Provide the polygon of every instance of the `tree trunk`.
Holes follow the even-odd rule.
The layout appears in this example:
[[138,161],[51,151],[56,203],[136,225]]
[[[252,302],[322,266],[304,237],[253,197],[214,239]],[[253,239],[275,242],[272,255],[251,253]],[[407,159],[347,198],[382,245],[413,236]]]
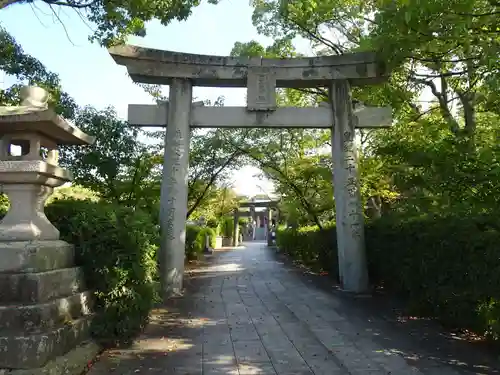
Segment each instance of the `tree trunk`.
[[189,208],[186,217],[186,221],[190,216],[203,200],[211,186],[214,184],[217,178],[223,170],[235,160],[239,155],[239,151],[234,151],[231,155],[224,163],[211,177],[209,181],[205,187],[202,193],[196,200],[192,207]]
[[382,217],[382,201],[380,197],[381,196],[373,196],[371,197],[370,197],[367,203],[368,212],[368,216],[372,219],[377,219]]
[[464,113],[465,127],[466,134],[471,137],[473,137],[475,133],[476,127],[475,108],[473,100],[474,93],[467,93],[460,97],[462,104]]

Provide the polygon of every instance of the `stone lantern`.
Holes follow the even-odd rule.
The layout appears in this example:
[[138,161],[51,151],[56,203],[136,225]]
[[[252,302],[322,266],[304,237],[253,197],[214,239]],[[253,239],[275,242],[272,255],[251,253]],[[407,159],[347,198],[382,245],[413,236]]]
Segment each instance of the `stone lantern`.
[[[24,87],[21,93],[23,101],[19,107],[0,107],[0,185],[3,193],[7,195],[11,203],[9,211],[0,224],[0,241],[59,240],[59,231],[49,222],[44,213],[44,203],[51,194],[54,187],[58,187],[71,180],[70,172],[59,167],[57,144],[89,144],[93,142],[92,138],[54,113],[47,105],[48,93],[40,87]],[[12,152],[12,146],[19,146],[22,153],[18,156],[14,156]]]
[[[0,191],[8,196],[10,203],[9,211],[0,223],[0,369],[19,370],[34,369],[35,373],[47,373],[42,368],[55,361],[58,357],[78,349],[88,337],[90,321],[90,294],[86,290],[81,269],[75,266],[73,246],[59,239],[59,231],[50,223],[44,212],[44,204],[55,188],[71,180],[70,172],[58,166],[57,145],[85,145],[93,143],[94,139],[61,117],[48,107],[48,93],[40,87],[24,87],[21,92],[22,102],[20,106],[0,107]],[[85,353],[79,352],[78,357],[88,360]],[[20,153],[13,152],[14,145],[20,148]],[[65,370],[56,373],[70,373]]]

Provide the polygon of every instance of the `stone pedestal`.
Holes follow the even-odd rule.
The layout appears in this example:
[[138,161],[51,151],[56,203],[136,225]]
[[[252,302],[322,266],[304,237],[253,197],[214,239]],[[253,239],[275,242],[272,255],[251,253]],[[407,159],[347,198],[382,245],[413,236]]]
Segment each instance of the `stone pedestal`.
[[[60,356],[64,356],[89,339],[89,329],[91,321],[91,293],[86,290],[82,270],[74,265],[74,248],[65,241],[21,241],[0,243],[0,252],[2,256],[0,267],[0,368],[13,370],[30,369],[35,373],[43,374],[45,366]],[[95,355],[96,348],[86,355],[81,352],[82,359],[77,359],[76,369],[82,371],[90,355]],[[70,364],[75,367],[75,361]]]

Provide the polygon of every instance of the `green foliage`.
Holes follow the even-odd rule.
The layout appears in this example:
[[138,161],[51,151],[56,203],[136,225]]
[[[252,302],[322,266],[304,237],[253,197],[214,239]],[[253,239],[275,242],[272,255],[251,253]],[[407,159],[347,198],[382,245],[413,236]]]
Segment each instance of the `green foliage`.
[[186,225],[186,239],[185,250],[186,258],[190,260],[195,259],[202,253],[205,247],[206,235],[210,236],[209,237],[210,248],[215,248],[216,234],[213,228],[207,227],[201,227],[193,225]]
[[468,328],[496,339],[500,338],[498,322],[500,315],[498,304],[500,300],[500,292],[497,287],[500,283],[500,260],[498,256],[497,245],[500,238],[500,222],[496,214],[486,215],[436,217],[432,215],[406,220],[397,216],[393,217],[389,216],[375,222],[367,229],[367,247],[373,280],[389,289],[400,293],[408,298],[411,310],[417,314],[437,317],[447,324],[457,327]]
[[[387,84],[355,89],[355,97],[369,104],[390,105],[395,109],[395,118],[412,116],[419,118],[428,112],[422,104],[421,95],[425,91],[425,101],[429,95],[432,101],[431,110],[438,112],[455,135],[465,135],[473,140],[476,124],[475,113],[484,110],[499,112],[498,93],[500,70],[498,55],[500,48],[500,39],[496,25],[500,6],[499,2],[484,0],[455,0],[448,2],[433,0],[424,2],[403,0],[390,1],[384,0],[366,2],[358,0],[306,0],[301,2],[276,0],[253,0],[254,11],[253,22],[260,33],[276,41],[287,40],[300,36],[309,41],[318,55],[335,55],[351,51],[368,50],[377,51],[391,75]],[[255,42],[245,43],[238,42],[232,50],[242,54],[253,54],[267,52],[267,48],[259,46]]]
[[214,229],[216,229],[218,226],[218,222],[215,218],[211,218],[207,220],[207,227]]
[[158,239],[156,226],[152,224],[150,217],[140,211],[102,202],[75,199],[73,200],[57,200],[46,207],[46,213],[49,219],[60,230],[62,239],[75,245],[77,265],[83,266],[87,287],[95,292],[96,304],[96,316],[92,324],[92,333],[95,339],[105,345],[127,343],[139,334],[148,322],[149,314],[155,300],[156,255]]
[[[0,105],[20,104],[19,90],[22,85],[29,84],[38,85],[47,89],[50,94],[50,103],[59,114],[68,119],[73,119],[77,126],[87,133],[96,137],[96,142],[89,147],[69,146],[60,148],[60,164],[74,174],[74,183],[95,191],[99,197],[107,201],[148,211],[154,220],[158,219],[163,150],[164,132],[144,133],[118,118],[113,107],[100,110],[90,107],[79,108],[69,95],[62,90],[58,75],[48,71],[40,61],[24,52],[21,47],[4,29],[0,28],[0,70],[18,81],[9,88],[0,91]],[[220,188],[228,178],[228,168],[237,167],[239,153],[225,144],[221,135],[224,130],[216,130],[206,133],[194,131],[191,140],[189,177],[189,201],[188,218],[198,207],[207,208],[208,202],[219,194]],[[157,6],[163,9],[168,8],[187,18],[189,7],[198,5],[198,2],[185,2],[177,4],[167,2],[149,5],[147,12],[141,13],[145,18]],[[126,25],[120,24],[120,20],[127,11],[137,15],[140,9],[119,8],[121,12],[113,16],[117,26],[128,30]],[[158,140],[158,144],[145,145],[138,140],[139,135],[149,136],[150,140]],[[107,38],[121,32],[108,23],[110,34],[98,36]],[[160,19],[168,19],[172,14],[162,13]],[[97,10],[102,4],[96,3],[97,9],[92,8],[91,13]],[[216,105],[223,105],[223,99],[217,101]],[[99,28],[96,35],[104,30]],[[113,11],[108,9],[110,16]],[[144,7],[144,3],[137,6]]]
[[[409,312],[415,315],[435,317],[451,327],[467,328],[495,339],[500,339],[500,292],[497,286],[500,285],[500,260],[497,247],[500,237],[500,221],[495,213],[486,215],[437,217],[432,215],[408,219],[399,215],[387,216],[369,223],[366,228],[366,244],[371,280],[377,285],[402,296],[408,303]],[[321,230],[316,227],[305,227],[297,230],[281,229],[277,232],[278,247],[299,262],[319,272],[327,272],[338,280],[335,226]]]
[[[43,1],[54,8],[60,7],[73,9],[84,19],[86,19],[95,25],[94,32],[90,37],[90,41],[97,41],[104,45],[125,42],[127,35],[133,35],[144,36],[146,31],[146,22],[156,19],[160,21],[162,25],[167,25],[174,20],[185,20],[190,16],[192,9],[200,4],[200,0],[127,0],[118,2],[113,0],[92,1],[86,0],[65,0],[61,1],[47,0]],[[2,6],[8,6],[14,4],[18,4],[29,3],[29,1],[21,0],[10,0],[2,2]],[[218,0],[207,0],[212,4],[217,4]],[[56,10],[52,10],[57,14]]]
[[383,175],[391,178],[388,183],[399,197],[392,209],[412,215],[418,215],[431,212],[437,214],[449,213],[462,214],[480,213],[494,210],[499,204],[498,195],[492,193],[500,188],[500,148],[496,140],[499,117],[493,114],[482,114],[477,116],[476,143],[473,149],[466,139],[456,137],[449,129],[440,116],[434,114],[421,118],[418,122],[398,123],[391,129],[373,136],[370,152],[380,164],[378,171],[379,181]]
[[232,217],[223,217],[221,220],[220,225],[220,229],[219,233],[224,237],[228,238],[232,238],[234,233],[234,218]]
[[277,228],[276,236],[276,240],[278,248],[285,252],[295,260],[317,272],[325,272],[338,280],[338,262],[336,250],[336,234],[335,227],[332,226],[319,230],[317,226],[309,226],[296,229]]
[[26,84],[37,85],[46,89],[50,93],[49,103],[54,109],[59,114],[66,118],[70,119],[74,117],[77,106],[73,99],[65,92],[61,89],[61,83],[58,75],[47,70],[45,66],[37,59],[25,53],[22,48],[8,32],[4,28],[0,27],[0,71],[16,79],[16,83],[6,89],[0,89],[0,105],[16,105],[20,103],[19,92],[21,86]]
[[[500,68],[499,60],[500,42],[498,24],[499,2],[486,0],[418,1],[307,0],[303,1],[253,0],[253,21],[259,32],[273,39],[272,45],[264,46],[255,41],[235,44],[230,55],[250,57],[299,57],[292,40],[297,35],[309,40],[317,55],[345,53],[351,51],[376,50],[392,73],[386,84],[353,88],[353,97],[370,105],[392,105],[395,125],[388,131],[360,131],[361,149],[359,156],[360,189],[364,204],[375,209],[369,217],[383,216],[366,227],[371,277],[378,283],[407,297],[414,311],[444,319],[451,323],[496,336],[499,331],[499,296],[492,286],[498,285],[498,257],[494,260],[494,242],[497,238],[495,213],[500,189],[500,149],[498,145]],[[304,227],[297,230],[278,230],[278,243],[296,259],[310,267],[337,277],[335,230],[329,223],[334,219],[330,131],[305,129],[273,130],[228,130],[193,131],[189,171],[188,218],[206,217],[208,225],[227,237],[233,237],[232,211],[237,205],[237,198],[227,186],[230,171],[245,162],[258,166],[273,183],[279,199],[282,218]],[[86,148],[63,149],[61,156],[62,163],[75,173],[77,183],[95,191],[104,205],[108,202],[147,211],[155,221],[158,216],[164,132],[149,133],[160,142],[148,147],[137,141],[138,132],[117,118],[114,110],[77,109],[70,97],[62,91],[57,75],[47,71],[39,61],[26,54],[3,29],[0,40],[0,69],[24,83],[35,83],[47,88],[58,113],[75,119],[78,126],[97,137],[96,145]],[[81,4],[98,28],[92,37],[104,45],[124,40],[125,35],[144,33],[144,22],[156,17],[165,24],[174,19],[184,19],[199,2],[190,0],[156,1],[129,0],[122,4],[65,2],[56,4],[76,7]],[[322,89],[286,89],[277,89],[277,105],[282,106],[314,106],[325,100],[327,93]],[[188,227],[185,254],[193,258],[202,251],[208,228]],[[18,84],[0,93],[0,104],[18,104]],[[161,90],[151,86],[145,88],[156,100],[161,99]],[[57,195],[87,198],[86,194],[61,192]],[[0,210],[9,203],[0,201]]]
[[0,193],[0,217],[3,218],[7,212],[10,206],[9,200],[7,196],[6,195],[2,193],[1,195]]
[[72,185],[70,186],[66,186],[58,188],[55,188],[53,193],[47,200],[46,204],[50,204],[52,202],[56,200],[71,200],[69,199],[78,200],[82,200],[99,201],[99,197],[96,193],[89,189],[76,185]]
[[[303,224],[313,223],[320,226],[324,222],[332,219],[333,200],[332,177],[332,166],[330,154],[320,149],[328,145],[331,140],[330,132],[322,130],[299,129],[259,130],[248,134],[244,141],[237,146],[252,164],[256,164],[267,178],[272,181],[275,187],[275,193],[281,197],[281,211],[289,220]],[[249,57],[261,56],[274,58],[279,57],[294,57],[301,56],[295,50],[291,39],[287,38],[276,39],[272,45],[265,48],[255,41],[244,43],[236,43],[230,55]],[[279,106],[313,106],[324,100],[326,93],[322,90],[313,90],[279,89],[277,93],[277,102]]]
[[145,151],[141,143],[136,140],[140,132],[135,128],[129,126],[127,122],[120,120],[113,108],[107,108],[103,110],[97,110],[91,107],[86,107],[78,111],[74,121],[81,130],[96,137],[94,144],[85,147],[79,146],[69,146],[61,147],[60,156],[60,164],[70,170],[73,174],[75,183],[95,191],[104,199],[117,203],[124,202],[129,196],[135,184],[130,180],[136,171],[136,164],[139,163]]

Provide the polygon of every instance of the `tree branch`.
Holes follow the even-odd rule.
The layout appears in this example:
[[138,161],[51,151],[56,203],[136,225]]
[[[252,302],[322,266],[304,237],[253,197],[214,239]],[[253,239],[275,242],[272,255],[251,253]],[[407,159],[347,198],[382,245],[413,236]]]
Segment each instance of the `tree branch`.
[[20,3],[24,0],[0,0],[0,9],[6,8],[7,7],[16,3]]
[[185,218],[188,219],[192,213],[199,205],[206,195],[208,191],[213,184],[216,180],[220,173],[231,163],[240,155],[240,151],[234,151],[228,159],[224,163],[211,177],[209,181],[206,185],[203,191],[197,198],[194,204],[189,209]]

